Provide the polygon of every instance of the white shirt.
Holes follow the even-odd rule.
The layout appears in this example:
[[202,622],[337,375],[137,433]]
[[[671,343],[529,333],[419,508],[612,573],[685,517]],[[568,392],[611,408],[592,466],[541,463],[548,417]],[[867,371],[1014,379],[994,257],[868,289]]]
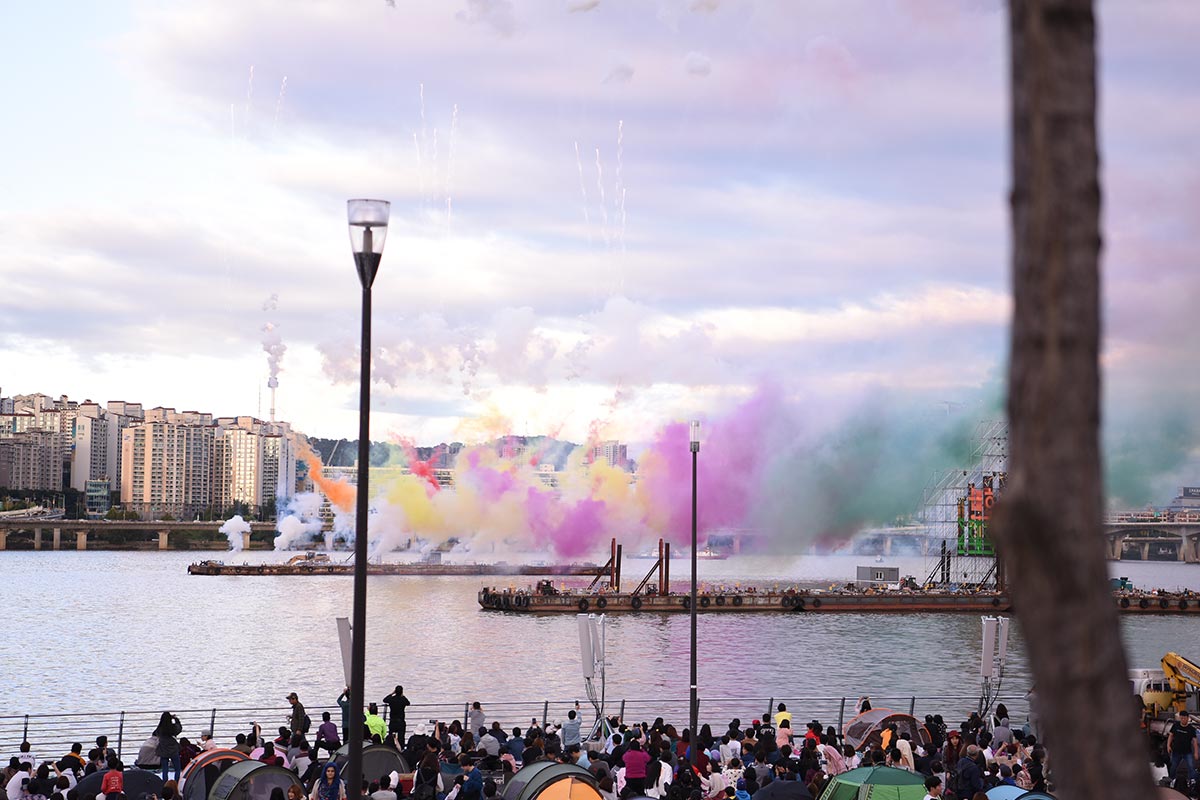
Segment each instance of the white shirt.
[[8,782],[6,788],[7,796],[8,800],[18,800],[28,792],[22,792],[22,781],[30,779],[30,773],[24,771],[20,771],[13,775]]
[[374,800],[397,800],[397,794],[390,789],[380,789],[369,796]]

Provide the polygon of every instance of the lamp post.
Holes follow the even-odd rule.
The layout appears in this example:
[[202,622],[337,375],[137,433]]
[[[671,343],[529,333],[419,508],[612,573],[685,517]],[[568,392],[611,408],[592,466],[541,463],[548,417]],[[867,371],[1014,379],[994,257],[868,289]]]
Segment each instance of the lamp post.
[[365,672],[365,641],[367,573],[368,493],[372,285],[378,270],[386,237],[390,206],[388,201],[364,199],[348,200],[348,222],[353,254],[362,290],[360,391],[355,539],[355,562],[353,595],[350,700],[351,711],[348,735],[349,753],[346,792],[348,798],[361,798]]
[[697,642],[697,472],[698,454],[700,446],[700,422],[694,419],[690,424],[690,450],[692,455],[691,530],[691,585],[689,609],[690,613],[690,712],[689,726],[690,736],[690,761],[693,767],[698,765],[699,740],[698,735]]

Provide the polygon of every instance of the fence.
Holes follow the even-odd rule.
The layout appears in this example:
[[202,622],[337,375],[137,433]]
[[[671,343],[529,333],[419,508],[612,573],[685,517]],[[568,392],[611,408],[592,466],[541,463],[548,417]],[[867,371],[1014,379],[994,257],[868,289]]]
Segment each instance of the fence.
[[[123,761],[131,763],[138,749],[157,725],[162,709],[87,713],[0,715],[0,751],[15,753],[20,742],[27,741],[38,760],[56,759],[67,752],[73,742],[81,742],[85,755],[97,737],[104,734]],[[856,697],[784,697],[700,698],[698,719],[710,724],[715,733],[724,731],[732,718],[739,718],[745,728],[754,719],[768,718],[780,702],[786,703],[798,727],[812,718],[840,729],[855,714]],[[202,730],[211,730],[218,745],[231,746],[237,733],[249,732],[252,723],[259,723],[266,738],[273,738],[279,727],[288,725],[290,705],[173,710],[183,724],[183,736],[196,740]],[[498,720],[505,729],[527,727],[533,719],[543,726],[549,721],[562,720],[574,705],[574,700],[481,702],[489,723]],[[872,706],[916,715],[942,714],[951,726],[978,708],[979,696],[945,696],[872,697]],[[612,699],[605,705],[606,716],[617,716],[630,724],[660,717],[682,729],[689,719],[689,699]],[[471,702],[412,704],[405,715],[410,736],[420,722],[459,720],[466,724]],[[307,706],[314,732],[326,710],[340,727],[341,709],[337,706]],[[1008,706],[1015,725],[1028,717],[1028,707],[1023,698],[999,698]],[[583,717],[589,722],[594,718],[593,709],[584,702]],[[379,706],[386,717],[387,707]]]

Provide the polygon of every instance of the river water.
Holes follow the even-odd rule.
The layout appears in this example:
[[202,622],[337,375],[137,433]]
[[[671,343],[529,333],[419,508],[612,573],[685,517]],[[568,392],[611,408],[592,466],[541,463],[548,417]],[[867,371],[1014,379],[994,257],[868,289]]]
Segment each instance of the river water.
[[[0,715],[136,709],[284,706],[283,697],[294,689],[312,707],[331,705],[344,683],[334,618],[351,614],[352,577],[195,577],[185,574],[194,552],[0,552],[0,584],[9,625],[0,654]],[[981,625],[978,615],[703,615],[699,617],[699,682],[703,697],[807,698],[977,695]],[[379,699],[400,682],[415,703],[549,699],[565,714],[565,702],[583,696],[575,616],[526,616],[479,611],[475,593],[486,582],[508,586],[510,578],[378,577],[369,581],[367,698]],[[687,616],[615,615],[608,620],[608,698],[638,700],[638,716],[649,716],[652,702],[687,698],[689,635]],[[701,581],[770,583],[801,579],[851,580],[856,564],[875,564],[865,556],[741,557],[700,563]],[[1123,634],[1132,665],[1154,666],[1169,649],[1197,657],[1197,617],[1124,617]],[[1115,563],[1112,573],[1130,576],[1138,586],[1200,588],[1200,565]],[[1003,694],[1018,701],[1029,685],[1029,672],[1019,632],[1011,640]],[[924,559],[889,558],[883,563],[920,576],[928,571]],[[250,563],[283,561],[292,553],[252,552],[235,556]],[[629,560],[624,578],[637,580],[652,562]],[[687,565],[679,560],[674,577],[685,578]]]

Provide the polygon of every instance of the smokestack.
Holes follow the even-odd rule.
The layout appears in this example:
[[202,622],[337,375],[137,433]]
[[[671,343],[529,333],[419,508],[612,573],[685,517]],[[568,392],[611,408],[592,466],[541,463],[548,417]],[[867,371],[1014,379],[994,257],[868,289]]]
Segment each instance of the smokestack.
[[278,381],[276,377],[273,376],[268,379],[268,386],[270,390],[270,422],[275,423],[276,394],[276,390],[278,386]]

